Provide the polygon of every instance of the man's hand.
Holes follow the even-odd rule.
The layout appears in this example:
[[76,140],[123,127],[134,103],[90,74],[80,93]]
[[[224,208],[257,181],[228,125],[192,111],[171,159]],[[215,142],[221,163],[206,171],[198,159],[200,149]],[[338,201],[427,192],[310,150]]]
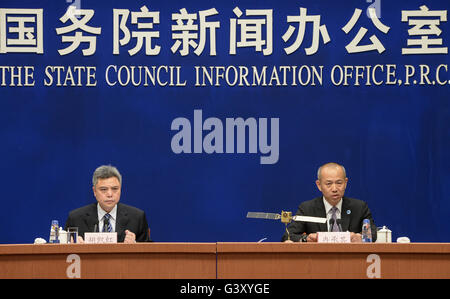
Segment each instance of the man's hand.
[[136,243],[136,235],[132,232],[128,230],[125,230],[125,234],[126,234],[124,241],[124,243],[128,243],[128,244],[132,243]]
[[307,238],[307,242],[316,242],[318,241],[318,237],[317,233],[312,233],[308,235]]
[[362,235],[358,233],[355,233],[351,232],[350,234],[350,238],[352,243],[361,243],[362,241]]

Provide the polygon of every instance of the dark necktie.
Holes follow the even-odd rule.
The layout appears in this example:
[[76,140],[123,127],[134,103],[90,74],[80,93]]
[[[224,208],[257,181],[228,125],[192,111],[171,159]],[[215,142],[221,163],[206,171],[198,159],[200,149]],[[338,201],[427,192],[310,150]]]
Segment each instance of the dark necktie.
[[112,226],[110,222],[111,215],[107,213],[107,214],[104,215],[104,219],[103,222],[104,220],[103,228],[102,232],[112,232]]

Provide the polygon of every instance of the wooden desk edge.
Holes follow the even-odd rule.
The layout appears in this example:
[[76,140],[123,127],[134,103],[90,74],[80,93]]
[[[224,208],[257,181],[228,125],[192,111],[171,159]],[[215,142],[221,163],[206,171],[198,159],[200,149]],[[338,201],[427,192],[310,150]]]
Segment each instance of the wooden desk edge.
[[242,242],[218,242],[216,243],[145,243],[125,244],[121,243],[115,244],[4,244],[0,244],[0,255],[43,254],[88,253],[186,253],[209,254],[236,253],[272,253],[276,252],[283,253],[319,253],[328,252],[351,253],[411,253],[450,254],[450,243],[409,243],[405,244],[395,243],[380,243],[364,244],[360,243],[342,244],[295,243],[268,242],[266,243]]
[[286,253],[318,253],[329,252],[352,253],[423,253],[450,254],[450,243],[372,243],[368,244],[364,243],[337,244],[323,243],[283,243],[279,242],[255,243],[248,243],[244,242],[240,243],[224,242],[217,242],[217,253],[251,253],[255,252],[262,253],[271,253],[275,252]]
[[208,254],[216,254],[216,243],[140,243],[130,244],[118,243],[116,244],[14,244],[0,245],[0,255],[15,255],[38,254],[45,254],[86,253],[169,253],[185,253]]

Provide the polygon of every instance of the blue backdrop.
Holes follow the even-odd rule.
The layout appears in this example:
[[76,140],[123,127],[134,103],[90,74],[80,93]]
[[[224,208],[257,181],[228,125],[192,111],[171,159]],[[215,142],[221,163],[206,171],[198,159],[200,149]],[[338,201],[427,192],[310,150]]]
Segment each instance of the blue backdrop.
[[[58,35],[56,29],[72,25],[72,20],[61,21],[70,4],[64,0],[14,1],[1,0],[0,23],[6,30],[0,32],[0,73],[0,166],[0,197],[3,215],[0,219],[0,243],[31,243],[37,237],[48,238],[51,220],[56,219],[64,223],[70,210],[94,202],[90,180],[96,167],[103,164],[116,165],[123,175],[122,202],[141,208],[146,212],[154,241],[191,242],[280,240],[285,228],[280,222],[245,218],[248,211],[278,212],[286,210],[295,212],[299,203],[320,195],[315,185],[317,167],[332,160],[345,165],[349,179],[346,195],[364,200],[368,203],[377,225],[387,225],[393,232],[393,237],[406,236],[417,242],[450,242],[450,154],[449,55],[429,53],[450,46],[450,23],[432,12],[444,11],[447,18],[448,1],[324,1],[159,1],[115,1],[81,0],[74,3],[80,10],[95,12],[85,25],[102,30],[100,34],[89,32],[82,26]],[[180,117],[188,119],[194,129],[194,113],[196,109],[202,111],[203,120],[213,117],[225,122],[226,118],[267,118],[270,132],[270,118],[279,119],[279,160],[273,164],[260,164],[261,153],[249,153],[249,140],[245,153],[173,153],[171,140],[178,131],[171,129],[173,120]],[[160,46],[159,54],[146,55],[145,45],[134,55],[128,54],[138,43],[134,35],[126,45],[119,45],[119,54],[113,54],[114,34],[113,8],[129,10],[130,14],[125,24],[130,33],[158,32],[160,37],[151,37],[151,47]],[[124,83],[132,66],[178,67],[181,86]],[[185,27],[185,37],[197,33],[185,56],[180,53],[182,45],[174,53],[171,49],[178,39],[173,14],[182,14],[182,8],[198,17],[190,22],[198,28]],[[210,29],[206,30],[205,48],[199,56],[193,51],[199,47],[200,27],[199,12],[215,8],[217,13],[205,18],[207,22],[220,22],[215,41],[216,55],[211,54]],[[320,16],[320,25],[325,25],[329,40],[308,20],[301,45],[288,55],[284,50],[293,44],[302,26],[286,17],[300,16],[299,7],[306,8],[308,16]],[[221,84],[197,84],[195,67],[222,67],[229,70],[230,82],[219,78]],[[71,46],[61,39],[78,33],[96,40],[95,53],[86,57],[82,51],[90,46],[84,41],[69,54],[61,55],[58,51]],[[363,26],[368,31],[357,45],[372,45],[370,38],[373,34],[385,49],[351,53],[345,50]],[[424,3],[430,11],[420,16],[412,14],[409,19],[429,24],[430,20],[439,20],[438,26],[425,25],[422,32],[406,21],[402,22],[402,11],[418,11]],[[284,84],[280,66],[305,66],[300,78],[309,84],[293,83],[290,71]],[[408,40],[421,40],[439,40],[419,54],[402,54],[402,49],[426,47],[407,45]],[[91,86],[87,86],[86,71],[80,73],[81,82],[78,87],[78,72],[67,79],[67,67],[92,66]],[[132,12],[139,12],[144,5],[152,12],[159,12],[159,22],[151,18],[139,18],[132,24]],[[233,70],[248,70],[248,84],[233,84]],[[267,66],[265,87],[262,81],[253,84],[253,66],[260,72]],[[352,18],[357,8],[363,12],[347,35],[342,29]],[[322,70],[322,81],[307,82],[307,70]],[[371,4],[381,16],[378,23],[367,17],[366,10]],[[316,52],[308,56],[304,51],[313,44],[314,28],[319,37]],[[230,54],[230,36],[236,29],[236,54]],[[120,83],[111,66],[124,66]],[[252,24],[260,24],[261,30],[252,33],[242,34]],[[162,67],[160,81],[166,82],[171,76]],[[57,81],[57,69],[47,66],[62,66],[60,87]],[[264,40],[260,51],[250,41]],[[340,75],[341,71],[348,70],[347,86]],[[153,28],[139,28],[137,23],[146,24],[153,23]],[[287,41],[289,30],[290,25],[295,30]],[[390,28],[385,34],[379,23]],[[27,39],[31,44],[13,44]],[[40,23],[37,9],[43,9]],[[119,40],[126,34],[119,30]],[[232,11],[238,6],[242,14]],[[407,76],[414,67],[415,75]],[[262,13],[271,12],[271,19]],[[272,72],[275,66],[279,79]],[[192,131],[192,152],[195,139]]]

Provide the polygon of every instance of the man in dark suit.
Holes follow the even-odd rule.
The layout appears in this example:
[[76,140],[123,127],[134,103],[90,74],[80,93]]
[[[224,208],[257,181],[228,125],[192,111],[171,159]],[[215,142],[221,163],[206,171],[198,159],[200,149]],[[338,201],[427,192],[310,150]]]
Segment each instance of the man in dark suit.
[[130,243],[150,241],[147,220],[144,211],[131,206],[119,203],[121,192],[122,177],[119,172],[115,167],[109,165],[107,166],[101,166],[96,169],[93,176],[93,192],[97,202],[71,211],[66,222],[65,228],[72,227],[78,227],[79,241],[83,242],[84,232],[117,232],[117,236],[118,242]]
[[322,196],[302,203],[300,204],[296,215],[327,218],[327,223],[317,223],[294,221],[288,226],[289,238],[287,232],[282,236],[282,241],[293,242],[305,241],[310,242],[317,242],[317,232],[330,231],[351,231],[351,242],[361,242],[361,232],[364,219],[369,219],[371,224],[372,242],[376,242],[376,227],[370,211],[367,204],[363,201],[356,199],[344,197],[344,195],[348,180],[344,167],[336,163],[327,163],[319,168],[316,184],[317,188],[322,192]]

